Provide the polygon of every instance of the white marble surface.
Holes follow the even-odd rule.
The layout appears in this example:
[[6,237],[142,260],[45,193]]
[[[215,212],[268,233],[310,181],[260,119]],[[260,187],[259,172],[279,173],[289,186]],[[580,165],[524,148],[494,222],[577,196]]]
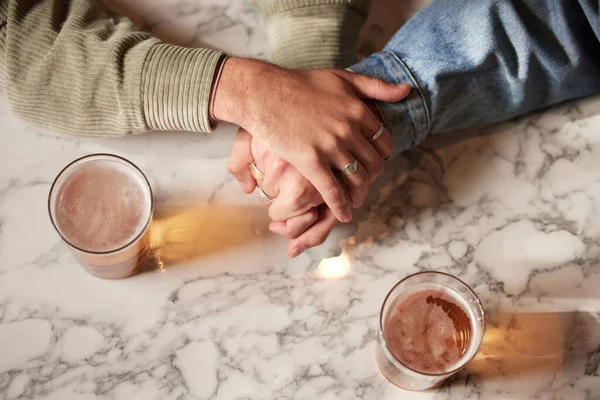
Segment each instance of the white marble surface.
[[[569,399],[600,399],[600,138],[600,98],[575,102],[498,127],[441,137],[393,161],[373,192],[371,200],[352,225],[338,228],[325,245],[293,261],[286,258],[284,240],[268,234],[266,212],[254,196],[245,197],[224,168],[233,129],[222,129],[212,136],[161,133],[116,140],[73,140],[45,134],[13,117],[3,97],[0,107],[0,399],[223,399]],[[62,166],[79,155],[99,151],[116,153],[132,159],[147,173],[156,192],[164,267],[121,281],[103,281],[84,274],[50,226],[45,202],[51,181]],[[484,302],[490,320],[483,349],[467,369],[438,390],[419,394],[397,390],[379,375],[373,359],[373,343],[379,307],[387,290],[401,277],[420,270],[447,271],[469,282]],[[250,5],[240,0],[155,0],[135,3],[123,0],[117,6],[170,41],[192,45],[208,44],[237,54],[269,57],[265,36]],[[372,20],[366,34],[381,35],[362,46],[371,49],[385,30]]]

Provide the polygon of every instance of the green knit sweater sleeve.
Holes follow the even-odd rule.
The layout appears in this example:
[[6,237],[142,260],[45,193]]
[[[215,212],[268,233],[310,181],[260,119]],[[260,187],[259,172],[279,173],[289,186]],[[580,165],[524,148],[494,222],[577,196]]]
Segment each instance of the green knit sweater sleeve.
[[276,64],[290,68],[346,68],[357,61],[357,47],[360,31],[368,12],[369,0],[253,0],[263,15],[272,52],[272,59]]
[[166,44],[135,28],[129,19],[108,14],[101,6],[90,0],[0,0],[0,81],[12,109],[26,120],[59,133],[92,136],[117,136],[154,130],[210,131],[211,127],[208,112],[210,94],[213,78],[222,53],[206,49],[191,49]]

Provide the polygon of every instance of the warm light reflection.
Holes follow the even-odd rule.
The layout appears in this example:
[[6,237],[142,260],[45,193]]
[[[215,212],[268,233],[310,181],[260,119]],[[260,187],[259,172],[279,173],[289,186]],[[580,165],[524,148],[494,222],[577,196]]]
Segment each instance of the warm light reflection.
[[575,326],[583,320],[582,315],[577,313],[502,313],[486,315],[487,323],[485,337],[479,353],[467,367],[467,371],[490,381],[495,377],[500,380],[509,377],[517,377],[522,380],[527,376],[535,375],[540,376],[551,376],[564,367],[569,360],[565,358],[565,354],[571,346],[576,346],[578,339],[572,332]]
[[347,254],[343,253],[339,257],[326,258],[322,259],[317,269],[317,274],[321,277],[327,279],[340,279],[346,277],[350,271],[350,260]]
[[265,230],[268,223],[267,215],[260,209],[252,207],[205,205],[199,206],[157,211],[153,220],[150,243],[158,264],[157,268],[162,271],[170,265],[180,264],[213,255],[234,251],[245,246],[256,245],[261,239],[257,234],[257,230]]

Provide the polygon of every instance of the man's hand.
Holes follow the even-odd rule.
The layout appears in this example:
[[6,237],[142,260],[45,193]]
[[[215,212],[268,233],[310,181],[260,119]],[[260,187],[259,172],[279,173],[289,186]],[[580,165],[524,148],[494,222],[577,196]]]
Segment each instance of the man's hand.
[[291,240],[288,246],[288,256],[295,257],[305,250],[323,243],[337,222],[336,218],[327,206],[322,205],[323,201],[320,195],[308,181],[294,168],[265,149],[244,130],[240,129],[235,139],[228,163],[228,169],[240,183],[245,193],[251,193],[256,187],[256,182],[248,170],[252,161],[265,175],[262,188],[269,196],[275,198],[269,209],[269,214],[274,221],[269,226],[270,230]]
[[[345,222],[351,221],[351,208],[357,206],[364,198],[368,186],[383,170],[383,158],[393,154],[393,140],[387,131],[373,143],[367,141],[381,128],[381,122],[361,99],[373,99],[390,102],[400,101],[408,95],[409,89],[407,85],[395,85],[342,70],[289,70],[257,61],[233,58],[226,61],[222,71],[221,80],[216,90],[213,111],[217,119],[235,123],[246,129],[270,151],[291,164],[316,188],[338,220]],[[340,171],[355,159],[359,161],[357,172],[351,175],[342,175],[342,183],[333,171]],[[348,196],[343,183],[348,187]]]

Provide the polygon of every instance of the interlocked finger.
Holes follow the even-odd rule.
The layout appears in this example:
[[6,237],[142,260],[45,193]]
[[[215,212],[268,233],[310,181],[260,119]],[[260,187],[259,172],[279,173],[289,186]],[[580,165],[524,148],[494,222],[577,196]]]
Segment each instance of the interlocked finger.
[[301,215],[291,218],[286,221],[282,221],[272,222],[269,226],[270,231],[290,239],[294,239],[303,233],[314,224],[318,217],[318,213],[316,207]]

